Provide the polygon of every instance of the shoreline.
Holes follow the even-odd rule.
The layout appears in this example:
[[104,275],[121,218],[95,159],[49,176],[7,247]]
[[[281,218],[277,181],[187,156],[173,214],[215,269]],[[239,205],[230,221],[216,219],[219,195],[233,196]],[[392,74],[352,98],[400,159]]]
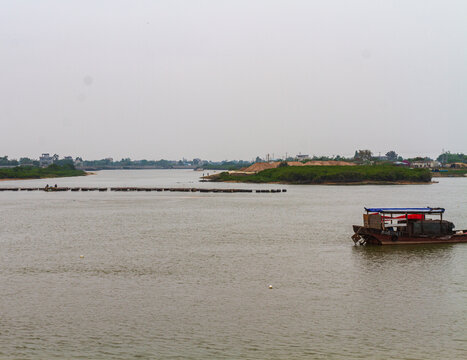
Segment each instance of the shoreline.
[[303,183],[281,182],[257,182],[237,181],[231,180],[233,181],[219,181],[207,180],[207,182],[218,183],[233,183],[256,184],[270,184],[293,185],[337,185],[348,186],[357,185],[355,186],[364,185],[429,185],[438,183],[437,181],[423,182],[397,181],[395,182],[379,181],[372,181],[350,182],[333,182],[311,183]]
[[458,178],[467,177],[467,174],[451,174],[447,175],[432,175],[433,178]]
[[22,180],[20,181],[27,180],[32,180],[51,179],[67,178],[76,177],[92,175],[96,175],[95,174],[94,172],[86,172],[86,173],[82,175],[64,176],[59,176],[55,177],[55,176],[45,177],[41,177],[21,178],[0,178],[0,182],[7,181],[15,181]]

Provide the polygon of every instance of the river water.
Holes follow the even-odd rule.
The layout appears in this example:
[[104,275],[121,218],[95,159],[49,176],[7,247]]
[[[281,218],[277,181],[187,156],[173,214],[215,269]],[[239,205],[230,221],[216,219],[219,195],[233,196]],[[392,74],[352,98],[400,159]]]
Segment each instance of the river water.
[[467,178],[439,179],[439,184],[394,186],[294,186],[197,183],[200,173],[190,170],[142,170],[138,171],[101,171],[92,176],[62,179],[0,182],[0,187],[49,185],[70,186],[134,186],[287,188],[288,192],[277,194],[252,193],[82,192],[0,192],[0,359],[206,359],[458,359],[467,358],[467,244],[388,247],[354,247],[351,239],[352,225],[362,223],[363,206],[441,206],[447,209],[445,218],[454,222],[458,229],[467,228]]

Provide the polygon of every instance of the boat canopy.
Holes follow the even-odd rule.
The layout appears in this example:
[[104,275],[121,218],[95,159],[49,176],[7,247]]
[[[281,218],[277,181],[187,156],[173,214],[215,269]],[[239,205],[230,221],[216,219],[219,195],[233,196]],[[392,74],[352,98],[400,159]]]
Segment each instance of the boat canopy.
[[424,208],[366,208],[365,206],[365,210],[369,212],[382,213],[389,213],[396,214],[394,213],[403,214],[418,214],[422,213],[427,214],[440,214],[444,213],[445,209],[443,208],[432,208],[428,207]]

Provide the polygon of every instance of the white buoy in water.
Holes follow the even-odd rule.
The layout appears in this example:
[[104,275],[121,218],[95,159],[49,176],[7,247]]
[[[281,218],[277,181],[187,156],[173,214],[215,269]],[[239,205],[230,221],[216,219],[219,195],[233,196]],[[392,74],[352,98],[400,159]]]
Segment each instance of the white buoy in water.
[[269,285],[269,289],[272,289],[274,287],[271,285]]
[[84,259],[84,255],[80,255],[81,260],[83,257]]

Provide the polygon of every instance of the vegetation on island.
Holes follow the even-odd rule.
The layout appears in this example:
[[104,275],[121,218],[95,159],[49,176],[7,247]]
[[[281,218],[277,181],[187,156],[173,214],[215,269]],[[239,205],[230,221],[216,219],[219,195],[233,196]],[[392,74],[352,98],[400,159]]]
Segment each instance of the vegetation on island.
[[366,166],[360,165],[358,166],[285,166],[264,170],[255,174],[231,174],[225,172],[211,176],[211,181],[228,181],[258,183],[271,183],[308,184],[347,184],[370,183],[430,183],[432,175],[429,169],[412,169],[390,165],[370,165]]
[[74,165],[70,164],[60,165],[53,164],[49,166],[44,168],[32,166],[19,166],[11,168],[0,168],[0,179],[34,179],[47,178],[62,177],[81,176],[86,175],[86,171],[75,169]]

